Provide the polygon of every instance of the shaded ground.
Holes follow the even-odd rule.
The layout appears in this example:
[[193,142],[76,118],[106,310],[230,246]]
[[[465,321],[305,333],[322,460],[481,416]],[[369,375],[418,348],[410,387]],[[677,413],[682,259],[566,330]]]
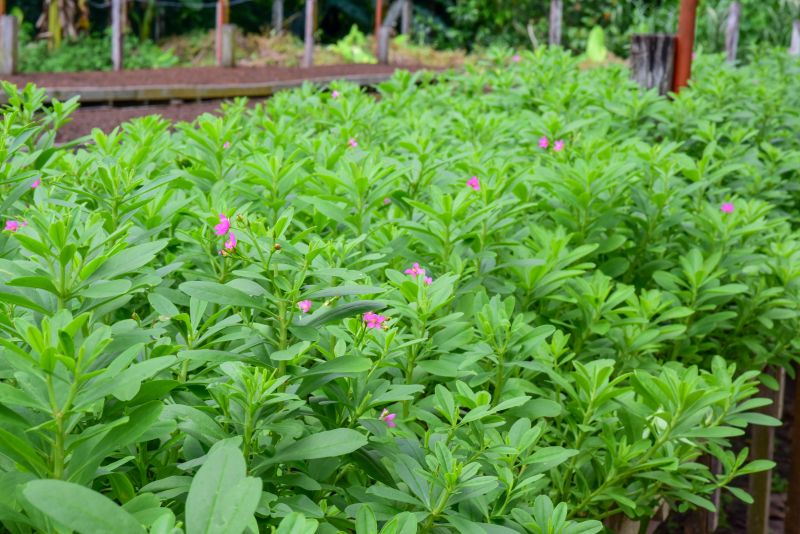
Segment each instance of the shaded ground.
[[[191,121],[201,114],[209,112],[217,112],[222,100],[211,100],[194,103],[179,103],[164,105],[136,106],[118,107],[108,106],[79,108],[72,116],[72,121],[60,129],[57,135],[57,142],[61,143],[73,140],[91,133],[92,129],[97,128],[107,133],[124,122],[139,117],[150,115],[158,115],[173,121]],[[260,99],[251,99],[252,103]]]

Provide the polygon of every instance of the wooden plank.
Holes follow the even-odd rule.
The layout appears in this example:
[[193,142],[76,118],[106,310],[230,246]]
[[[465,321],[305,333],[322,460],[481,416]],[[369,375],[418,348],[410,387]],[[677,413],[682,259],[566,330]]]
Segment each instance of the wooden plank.
[[563,0],[551,0],[550,7],[549,32],[549,44],[552,46],[561,45],[562,39]]
[[736,61],[739,37],[739,32],[741,8],[741,3],[738,1],[733,1],[730,6],[726,29],[726,36],[725,41],[727,61],[733,65]]
[[675,40],[674,36],[666,34],[637,34],[632,36],[631,51],[630,57],[633,79],[646,90],[656,88],[661,95],[665,94],[671,89],[673,80]]
[[17,70],[18,54],[18,21],[15,16],[7,15],[2,15],[0,18],[0,74],[5,75],[11,75],[15,74]]
[[302,66],[307,68],[313,66],[314,42],[314,24],[315,0],[306,0],[305,7],[305,46]]
[[[771,495],[772,471],[765,471],[751,474],[749,490],[754,500],[753,504],[748,508],[747,521],[747,534],[769,534],[769,523]],[[750,460],[761,459],[773,460],[775,427],[753,426],[751,434]],[[780,389],[776,392],[762,386],[760,396],[773,399],[773,404],[765,407],[764,411],[774,417],[780,419],[782,414],[783,396],[785,385],[785,372],[783,368],[772,368],[767,372],[776,379]]]
[[123,45],[123,0],[112,0],[111,10],[112,28],[112,60],[113,68],[116,72],[122,70],[124,66],[123,59],[124,54]]

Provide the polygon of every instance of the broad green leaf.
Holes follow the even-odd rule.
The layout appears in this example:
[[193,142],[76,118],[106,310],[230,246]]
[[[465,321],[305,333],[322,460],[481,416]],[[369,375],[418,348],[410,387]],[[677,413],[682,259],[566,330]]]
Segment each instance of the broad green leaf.
[[366,436],[355,430],[342,428],[316,433],[301,439],[278,451],[272,458],[268,459],[268,463],[279,463],[341,456],[352,452],[364,446],[368,442]]
[[219,442],[212,447],[205,461],[192,480],[186,503],[186,534],[215,534],[220,533],[241,534],[249,524],[261,497],[262,479],[246,476],[247,467],[243,455],[238,446],[239,438]]
[[261,299],[250,296],[240,290],[214,282],[206,282],[198,281],[196,282],[185,282],[179,286],[179,289],[191,297],[208,302],[228,306],[236,306],[248,308],[262,308]]
[[95,534],[105,532],[119,534],[145,534],[145,529],[131,514],[103,495],[81,485],[59,480],[35,480],[26,484],[23,490],[24,496],[41,512],[60,524],[81,534]]

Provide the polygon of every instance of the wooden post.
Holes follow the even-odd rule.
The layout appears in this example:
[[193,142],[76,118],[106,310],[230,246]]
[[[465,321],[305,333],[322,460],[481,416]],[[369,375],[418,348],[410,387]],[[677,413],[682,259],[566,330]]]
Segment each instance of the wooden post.
[[123,41],[123,0],[112,0],[111,10],[112,28],[112,61],[114,70],[119,71],[123,69],[124,58]]
[[[226,44],[225,42],[224,27],[229,24],[229,5],[228,0],[218,0],[216,7],[216,25],[215,29],[216,58],[218,66],[233,66],[231,65],[224,65],[223,57]],[[231,58],[232,56],[232,47],[231,49]]]
[[389,47],[391,28],[384,26],[380,26],[378,33],[378,53],[377,55],[379,64],[388,64],[389,60]]
[[313,66],[314,41],[314,22],[315,0],[306,0],[305,9],[305,48],[302,66],[306,68]]
[[645,89],[657,88],[660,95],[666,95],[672,86],[675,54],[675,37],[667,34],[634,34],[632,40],[630,58],[632,70],[632,78]]
[[727,62],[735,65],[739,38],[739,31],[741,8],[741,3],[738,1],[734,1],[730,6],[726,29],[726,36],[725,41]]
[[221,49],[219,66],[228,68],[235,67],[235,25],[229,24],[225,24],[222,26],[221,37]]
[[[772,471],[765,471],[751,474],[749,490],[754,500],[753,504],[748,508],[747,521],[747,534],[769,534],[769,523],[772,475]],[[773,459],[774,443],[774,427],[754,426],[751,432],[751,438],[750,459]],[[779,387],[777,393],[762,386],[760,396],[767,397],[773,399],[773,404],[764,408],[769,415],[780,419],[782,414],[784,388],[785,384],[785,372],[783,368],[778,368],[767,371],[778,381]]]
[[402,9],[401,24],[401,28],[400,32],[404,35],[410,35],[412,30],[413,10],[413,5],[412,0],[403,0]]
[[284,0],[273,0],[272,9],[272,17],[271,24],[272,22],[273,31],[277,34],[282,34],[283,30],[284,10]]
[[677,93],[683,87],[687,86],[691,73],[692,54],[695,37],[696,15],[698,0],[681,0],[680,9],[677,39],[676,37],[673,91]]
[[0,75],[11,75],[15,74],[17,69],[18,49],[18,21],[16,17],[12,15],[0,15]]
[[800,379],[798,373],[800,370],[800,365],[796,365],[794,388],[793,410],[794,418],[790,433],[790,443],[794,445],[790,449],[791,453],[790,470],[788,485],[787,508],[784,523],[785,534],[800,534],[800,447],[796,445],[800,443]]
[[6,14],[6,0],[0,0],[0,16],[1,16]]
[[562,0],[551,0],[550,9],[549,44],[552,46],[557,45],[561,45],[562,27],[563,5]]
[[793,56],[800,56],[800,20],[795,20],[793,23],[790,48],[789,49],[789,54]]

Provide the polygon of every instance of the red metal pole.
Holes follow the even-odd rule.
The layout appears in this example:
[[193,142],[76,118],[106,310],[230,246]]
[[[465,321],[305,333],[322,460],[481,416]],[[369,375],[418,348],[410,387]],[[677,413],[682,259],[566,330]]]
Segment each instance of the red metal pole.
[[675,55],[675,63],[673,83],[673,91],[677,93],[683,87],[687,86],[691,74],[692,54],[695,36],[696,19],[696,15],[698,0],[681,0]]

